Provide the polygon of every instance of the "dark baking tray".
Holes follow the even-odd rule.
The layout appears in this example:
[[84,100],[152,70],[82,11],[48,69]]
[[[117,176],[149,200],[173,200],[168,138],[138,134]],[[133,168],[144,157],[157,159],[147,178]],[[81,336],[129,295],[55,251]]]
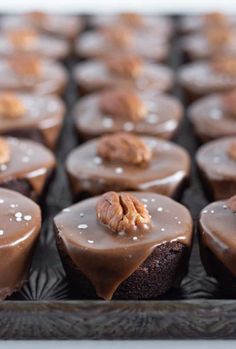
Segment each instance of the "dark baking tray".
[[[71,75],[65,98],[68,109],[64,126],[57,152],[58,168],[47,195],[42,203],[44,222],[41,237],[35,253],[28,283],[19,292],[0,304],[0,339],[7,339],[129,339],[166,338],[170,339],[193,338],[236,338],[236,301],[224,298],[213,279],[207,277],[200,262],[197,241],[195,241],[190,263],[189,275],[184,279],[181,289],[177,291],[172,291],[161,300],[153,301],[113,301],[109,302],[73,299],[56,249],[52,226],[52,219],[59,211],[73,203],[63,165],[66,155],[79,143],[74,131],[71,112],[74,103],[78,96],[74,82]],[[200,210],[207,204],[195,170],[194,155],[197,145],[186,118],[177,137],[176,142],[184,146],[192,156],[193,162],[191,186],[185,191],[181,201],[190,209],[195,220]],[[178,45],[178,38],[174,37],[169,62],[170,66],[175,69],[182,63],[182,57]],[[71,58],[66,64],[70,75],[76,60]],[[173,92],[183,100],[182,91],[177,85]]]

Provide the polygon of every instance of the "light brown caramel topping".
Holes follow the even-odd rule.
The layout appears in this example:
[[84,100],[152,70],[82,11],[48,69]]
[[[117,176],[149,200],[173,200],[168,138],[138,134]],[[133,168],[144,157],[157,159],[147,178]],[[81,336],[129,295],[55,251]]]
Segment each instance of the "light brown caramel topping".
[[39,11],[34,11],[27,13],[26,16],[29,20],[33,21],[31,22],[41,23],[47,18],[47,14],[43,12]]
[[96,208],[97,214],[97,219],[102,223],[108,227],[112,232],[117,233],[126,232],[124,233],[142,232],[147,231],[150,227],[151,219],[148,210],[144,206],[137,198],[130,194],[126,193],[107,192],[99,198]]
[[233,36],[233,32],[229,28],[215,27],[213,28],[211,27],[206,29],[205,34],[209,43],[214,47],[222,46],[228,44],[232,40]]
[[228,20],[227,16],[220,12],[211,12],[213,13],[209,13],[204,16],[205,21],[207,25],[212,26],[224,26],[228,25]]
[[128,133],[120,132],[112,135],[106,135],[100,138],[97,147],[97,154],[104,159],[110,161],[117,161],[134,165],[139,165],[139,166],[147,164],[150,160],[152,155],[150,148],[143,142],[141,138],[135,135]]
[[0,117],[8,118],[11,119],[15,119],[21,117],[25,112],[25,108],[22,102],[15,94],[6,92],[7,93],[1,93],[0,96]]
[[229,57],[221,56],[223,57],[218,57],[213,60],[212,65],[213,70],[214,70],[217,72],[229,75],[236,75],[236,58],[234,57]]
[[236,212],[236,195],[233,196],[229,199],[227,201],[227,205],[235,214]]
[[33,56],[23,56],[19,55],[21,56],[15,56],[10,59],[9,60],[9,64],[11,69],[13,69],[16,74],[21,76],[25,76],[40,77],[42,72],[41,62],[40,61],[37,57]]
[[138,95],[130,90],[122,89],[115,89],[117,90],[103,92],[101,96],[100,105],[101,110],[105,113],[113,117],[121,117],[127,120],[138,121],[145,118],[147,115],[148,111],[143,101],[139,97]]
[[143,17],[136,13],[129,12],[125,13],[121,13],[119,16],[122,22],[130,26],[135,27],[141,27],[143,24]]
[[222,99],[225,110],[231,114],[232,116],[236,117],[236,89],[235,89],[231,91],[226,93],[222,96]]
[[127,55],[125,56],[113,56],[108,58],[106,63],[108,68],[111,72],[124,77],[125,78],[135,78],[139,76],[142,73],[143,69],[143,61],[141,58],[134,55]]
[[104,27],[106,28],[102,28],[101,31],[105,38],[109,41],[114,45],[120,47],[120,48],[129,46],[129,45],[132,41],[132,33],[128,28],[122,27],[108,27],[110,28]]
[[228,154],[230,158],[236,161],[236,140],[234,141],[232,141],[229,146],[228,150]]
[[7,35],[9,40],[12,44],[14,46],[18,48],[26,48],[30,47],[35,44],[38,39],[38,35],[36,31],[33,29],[25,28],[21,28],[23,29],[19,29],[10,31]]
[[8,163],[10,159],[10,147],[8,143],[5,139],[0,137],[0,165],[2,165]]

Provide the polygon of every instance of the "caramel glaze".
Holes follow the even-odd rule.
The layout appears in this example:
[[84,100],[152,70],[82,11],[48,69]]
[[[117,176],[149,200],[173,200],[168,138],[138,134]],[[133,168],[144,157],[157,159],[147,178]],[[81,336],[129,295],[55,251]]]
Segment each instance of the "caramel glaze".
[[152,218],[151,222],[152,226],[150,230],[145,232],[126,234],[113,233],[97,220],[96,211],[97,197],[83,201],[65,210],[55,217],[54,221],[57,233],[65,250],[80,271],[88,278],[95,288],[98,296],[105,299],[111,299],[118,286],[132,274],[151,254],[155,247],[166,242],[175,241],[179,241],[190,248],[192,240],[192,220],[189,211],[182,205],[164,196],[150,193],[141,193],[133,192],[132,194],[147,206],[148,211]]
[[55,167],[55,159],[52,153],[47,149],[43,146],[35,142],[28,140],[22,140],[20,139],[7,137],[5,138],[8,142],[10,146],[10,161],[5,164],[0,166],[0,186],[5,184],[14,180],[26,180],[29,184],[35,194],[36,197],[42,194],[46,181],[49,175]]
[[171,71],[166,66],[147,62],[143,64],[142,72],[135,77],[132,78],[121,76],[110,71],[105,62],[97,60],[90,60],[92,61],[83,62],[79,64],[75,67],[74,73],[75,77],[77,83],[84,93],[88,93],[106,88],[117,86],[126,87],[133,87],[140,91],[144,91],[149,90],[164,92],[170,90],[173,84],[173,75]]
[[228,137],[213,141],[212,141],[200,147],[197,153],[196,158],[197,164],[205,182],[206,189],[208,190],[215,200],[219,200],[223,199],[228,198],[236,193],[236,161],[229,156],[228,151],[230,145],[232,141],[235,141],[235,137]]
[[235,236],[236,216],[234,212],[227,206],[227,201],[218,201],[210,204],[201,211],[199,223],[199,227],[200,239],[203,246],[207,248],[229,269],[234,276],[236,276],[236,241]]
[[9,118],[4,116],[0,117],[0,134],[14,136],[23,132],[25,136],[26,134],[29,139],[34,130],[38,131],[42,136],[42,140],[45,145],[52,149],[55,147],[62,125],[65,111],[65,107],[63,103],[60,99],[55,96],[40,96],[28,94],[17,93],[16,96],[22,103],[25,109],[25,113],[16,120],[20,122],[18,122],[14,119]]
[[131,131],[136,134],[154,136],[166,139],[172,138],[177,131],[182,117],[183,111],[182,106],[178,100],[173,97],[166,95],[152,94],[145,92],[147,93],[138,93],[148,110],[148,115],[144,120],[133,123],[128,120],[111,118],[109,115],[104,115],[99,106],[101,95],[97,94],[92,95],[82,98],[75,107],[74,113],[76,126],[79,133],[84,139],[94,138],[106,133],[114,133],[120,131]]
[[114,190],[120,191],[125,190],[150,191],[169,196],[176,196],[189,177],[190,169],[190,160],[186,151],[180,147],[172,143],[157,139],[153,137],[143,137],[142,139],[152,151],[152,157],[149,164],[145,166],[140,166],[113,161],[104,161],[96,155],[96,149],[98,140],[93,140],[86,143],[71,152],[66,161],[66,166],[72,186],[73,192],[77,195],[82,192],[87,192],[94,195],[104,193],[105,191]]
[[34,93],[38,95],[43,95],[54,94],[61,95],[67,82],[67,75],[66,71],[62,65],[56,62],[51,61],[46,59],[41,61],[41,66],[42,72],[40,76],[22,76],[18,75],[12,70],[8,61],[2,59],[0,62],[0,73],[1,77],[0,84],[0,91],[25,92],[30,93]]
[[1,259],[0,270],[0,300],[2,300],[13,292],[20,288],[27,278],[27,273],[30,266],[33,249],[39,234],[41,226],[41,215],[40,208],[31,200],[16,192],[0,188],[0,255]]

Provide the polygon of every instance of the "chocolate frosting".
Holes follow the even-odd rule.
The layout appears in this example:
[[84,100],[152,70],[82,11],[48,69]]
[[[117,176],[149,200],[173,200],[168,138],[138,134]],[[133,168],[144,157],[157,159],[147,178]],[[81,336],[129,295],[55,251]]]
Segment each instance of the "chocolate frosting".
[[19,91],[32,92],[41,95],[56,94],[60,94],[63,92],[65,85],[67,81],[67,77],[66,70],[58,63],[48,60],[44,59],[40,61],[41,69],[41,76],[23,76],[17,75],[11,67],[9,61],[2,59],[0,62],[0,73],[1,77],[0,84],[0,91]]
[[12,180],[21,179],[27,180],[37,194],[41,194],[45,183],[49,173],[55,168],[55,159],[52,153],[47,149],[43,146],[35,142],[13,138],[9,137],[5,138],[10,146],[10,161],[7,163],[0,166],[0,185]]
[[152,156],[149,162],[145,166],[129,164],[119,161],[106,161],[97,155],[97,145],[99,140],[95,140],[87,142],[71,152],[68,157],[66,162],[66,166],[75,194],[83,191],[98,194],[116,188],[116,190],[125,190],[150,191],[160,193],[169,196],[175,195],[177,190],[184,180],[189,177],[190,167],[190,161],[188,155],[185,150],[175,144],[157,139],[153,137],[141,137],[143,141],[152,152]]
[[182,107],[179,101],[173,97],[165,95],[146,93],[139,93],[139,95],[148,109],[148,114],[145,119],[134,123],[129,120],[125,121],[124,119],[112,118],[108,115],[105,115],[100,109],[100,104],[101,94],[96,94],[88,96],[81,99],[76,106],[74,112],[76,125],[78,132],[82,134],[86,138],[97,137],[105,133],[112,133],[120,131],[131,131],[137,134],[155,136],[168,139],[171,138],[178,128],[182,115]]
[[60,99],[55,96],[39,96],[31,94],[16,93],[14,96],[21,102],[24,109],[24,114],[17,119],[18,123],[14,118],[9,118],[0,114],[0,134],[11,135],[23,130],[39,130],[42,135],[46,145],[53,148],[56,139],[61,128],[64,116],[65,111],[65,107],[63,103]]
[[26,274],[29,268],[32,254],[32,250],[38,237],[41,226],[41,215],[40,208],[34,202],[18,193],[8,190],[0,188],[0,247],[1,251],[0,278],[0,299],[3,299],[14,291],[21,287],[27,276]]
[[210,250],[231,272],[236,277],[236,241],[235,237],[236,217],[235,213],[228,206],[228,201],[219,201],[210,204],[201,211],[200,218],[200,233],[202,244]]
[[76,266],[91,282],[94,286],[99,297],[106,299],[111,299],[118,286],[132,274],[150,255],[156,246],[169,241],[178,241],[187,246],[191,246],[192,236],[192,222],[191,217],[187,209],[178,203],[166,197],[151,193],[135,193],[131,193],[140,201],[145,204],[148,211],[151,216],[152,228],[144,233],[137,234],[133,233],[127,234],[111,232],[107,227],[97,220],[96,211],[96,207],[99,197],[97,197],[83,201],[65,210],[55,217],[54,221],[61,241],[66,251]]

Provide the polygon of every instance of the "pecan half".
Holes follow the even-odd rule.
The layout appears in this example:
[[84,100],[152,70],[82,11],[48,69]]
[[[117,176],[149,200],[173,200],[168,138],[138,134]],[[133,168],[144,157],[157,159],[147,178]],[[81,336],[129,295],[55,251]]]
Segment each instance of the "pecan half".
[[101,29],[100,30],[106,39],[113,45],[120,48],[124,48],[130,45],[132,41],[133,38],[132,31],[125,27],[121,27],[105,27]]
[[11,30],[7,35],[8,39],[14,47],[21,48],[21,49],[28,48],[35,44],[38,39],[38,35],[36,31],[33,29],[25,28],[21,28],[23,29]]
[[147,115],[148,111],[145,104],[136,93],[130,90],[126,89],[115,89],[111,91],[106,91],[101,94],[100,105],[101,110],[106,114],[110,115],[110,116],[119,118],[120,117],[126,120],[137,121],[144,119]]
[[236,75],[236,59],[235,57],[231,57],[221,56],[223,57],[218,57],[213,60],[212,63],[212,69],[220,73],[228,75]]
[[233,117],[236,117],[236,89],[235,89],[231,91],[223,94],[222,99],[223,104],[226,111],[230,113]]
[[234,36],[232,30],[229,29],[231,28],[213,27],[215,28],[211,27],[206,29],[205,34],[209,43],[213,46],[213,48],[221,47],[231,42]]
[[133,55],[127,55],[123,56],[113,56],[108,58],[106,62],[108,68],[111,72],[116,74],[125,78],[135,78],[141,74],[143,70],[143,65],[144,67],[143,61],[140,57]]
[[142,232],[146,231],[150,228],[151,218],[148,211],[140,201],[135,197],[131,194],[125,193],[107,192],[99,198],[96,208],[98,220],[109,228],[113,232],[117,233],[122,232],[129,234],[136,232]]
[[227,201],[227,205],[235,214],[236,212],[236,195],[233,196],[229,199]]
[[3,165],[9,162],[10,158],[10,146],[9,144],[4,138],[0,137],[0,165]]
[[3,117],[7,118],[14,119],[21,117],[25,112],[25,108],[21,100],[13,93],[4,92],[6,93],[0,93],[0,116]]
[[123,132],[119,132],[112,135],[105,135],[101,137],[97,145],[97,154],[104,159],[110,161],[117,161],[134,165],[142,165],[147,164],[150,160],[152,155],[149,147],[143,142],[141,138],[135,135],[128,133]]
[[42,68],[40,60],[36,57],[35,56],[31,56],[25,55],[27,56],[18,55],[20,56],[15,56],[9,59],[9,64],[10,68],[18,75],[23,76],[29,77],[27,76],[36,77],[40,77],[42,72]]
[[139,27],[143,26],[143,18],[140,14],[131,12],[127,12],[125,13],[121,13],[119,16],[122,22],[127,25],[133,27]]
[[228,150],[228,154],[230,158],[236,161],[236,140],[232,141],[231,140]]
[[211,26],[223,26],[228,25],[228,19],[226,15],[220,12],[213,12],[205,15],[204,18],[206,25]]
[[34,11],[27,13],[26,16],[28,19],[34,23],[36,22],[36,23],[40,24],[45,21],[46,17],[47,19],[47,14],[43,12],[39,11]]

